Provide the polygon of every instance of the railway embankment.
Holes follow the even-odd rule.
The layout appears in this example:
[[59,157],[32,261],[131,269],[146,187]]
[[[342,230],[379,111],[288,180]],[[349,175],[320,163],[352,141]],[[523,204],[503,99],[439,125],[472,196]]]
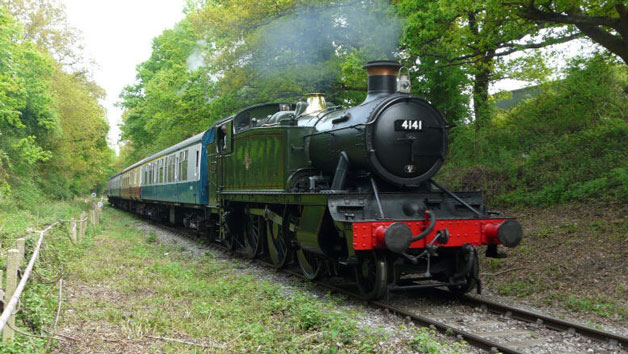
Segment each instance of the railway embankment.
[[382,353],[419,352],[454,352],[469,351],[464,346],[410,325],[396,317],[370,309],[318,290],[312,291],[309,285],[298,280],[287,280],[270,270],[241,259],[229,257],[191,241],[179,238],[121,211],[105,209],[103,232],[95,238],[79,259],[68,266],[67,297],[58,332],[79,340],[60,341],[54,351],[61,353],[98,352],[122,352],[126,353],[161,352],[374,352]]
[[547,308],[551,313],[588,323],[628,326],[628,205],[619,203],[594,205],[581,203],[540,208],[520,208],[506,213],[518,215],[526,234],[519,248],[507,250],[509,258],[499,259],[483,258],[481,277],[485,285],[485,293],[493,297],[498,296],[503,300],[518,303],[527,302],[536,307]]
[[101,229],[97,222],[97,212],[92,210],[92,200],[58,201],[48,201],[26,207],[15,204],[4,203],[0,209],[0,274],[0,287],[2,291],[3,314],[2,319],[3,338],[0,344],[0,353],[32,353],[47,352],[59,340],[69,340],[72,338],[57,334],[56,326],[63,303],[63,281],[67,274],[68,265],[80,257],[84,249]]

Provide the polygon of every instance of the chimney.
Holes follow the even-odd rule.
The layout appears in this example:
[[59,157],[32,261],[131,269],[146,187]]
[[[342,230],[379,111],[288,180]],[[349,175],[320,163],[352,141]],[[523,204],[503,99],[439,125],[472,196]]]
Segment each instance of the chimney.
[[397,76],[401,66],[398,62],[394,61],[371,61],[362,67],[367,70],[368,77],[368,92],[364,103],[368,102],[383,95],[389,95],[397,92]]

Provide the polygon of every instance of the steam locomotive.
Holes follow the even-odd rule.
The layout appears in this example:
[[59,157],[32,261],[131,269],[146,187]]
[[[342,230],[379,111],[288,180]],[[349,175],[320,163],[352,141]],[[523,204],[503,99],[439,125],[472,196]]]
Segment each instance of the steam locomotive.
[[438,110],[427,101],[410,93],[410,82],[407,75],[400,75],[401,64],[391,61],[374,61],[364,66],[368,74],[368,95],[363,103],[349,108],[327,105],[322,94],[309,94],[307,102],[263,104],[251,107],[215,123],[210,129],[138,162],[112,177],[107,185],[107,197],[113,206],[153,218],[194,229],[207,237],[251,258],[267,257],[277,268],[296,261],[306,278],[315,279],[323,275],[353,273],[362,295],[370,299],[382,298],[389,291],[435,287],[446,287],[455,292],[481,291],[476,246],[487,245],[486,257],[503,257],[497,246],[514,247],[522,240],[522,228],[515,219],[500,217],[486,210],[481,192],[453,193],[432,179],[444,162],[447,153],[449,125]]

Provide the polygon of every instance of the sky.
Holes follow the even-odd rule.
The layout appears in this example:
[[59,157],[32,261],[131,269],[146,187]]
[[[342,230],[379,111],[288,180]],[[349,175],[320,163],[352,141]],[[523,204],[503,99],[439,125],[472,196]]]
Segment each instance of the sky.
[[84,39],[85,54],[97,64],[93,69],[93,78],[106,92],[106,98],[102,103],[107,111],[107,118],[110,124],[109,143],[118,151],[118,144],[122,110],[113,105],[120,100],[118,97],[124,86],[134,83],[136,66],[149,58],[152,52],[152,39],[184,18],[183,10],[185,5],[185,0],[62,0],[66,7],[66,11],[70,24],[82,32]]

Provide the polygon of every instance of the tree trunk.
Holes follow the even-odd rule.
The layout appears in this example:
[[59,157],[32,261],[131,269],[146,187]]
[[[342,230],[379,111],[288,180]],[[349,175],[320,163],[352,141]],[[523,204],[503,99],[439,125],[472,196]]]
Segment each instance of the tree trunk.
[[486,126],[487,122],[490,118],[490,112],[491,110],[488,102],[490,81],[493,70],[493,58],[496,50],[490,50],[486,52],[483,60],[479,62],[479,66],[473,80],[473,90],[472,94],[473,98],[474,120],[475,131],[474,144],[474,156],[477,162],[483,153],[479,139],[481,129]]
[[479,63],[480,67],[474,76],[473,87],[473,93],[474,123],[477,132],[485,125],[487,120],[490,119],[490,108],[488,102],[490,80],[493,72],[493,64],[492,62],[495,51],[491,50],[486,53],[483,60]]

